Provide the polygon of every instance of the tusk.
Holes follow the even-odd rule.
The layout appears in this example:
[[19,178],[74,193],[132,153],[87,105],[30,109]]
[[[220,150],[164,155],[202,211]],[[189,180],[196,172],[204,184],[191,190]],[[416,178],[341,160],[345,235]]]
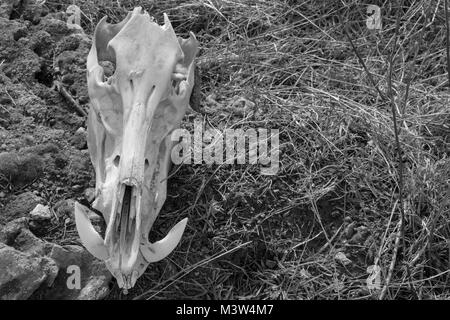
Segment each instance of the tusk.
[[163,259],[171,253],[175,248],[178,244],[182,236],[186,226],[188,219],[186,218],[176,224],[163,239],[152,244],[140,246],[141,252],[147,262],[151,263],[159,261]]
[[94,228],[87,214],[88,209],[77,202],[75,202],[75,220],[78,233],[80,237],[82,243],[85,247],[92,255],[101,260],[108,260],[109,256],[107,249],[102,238]]

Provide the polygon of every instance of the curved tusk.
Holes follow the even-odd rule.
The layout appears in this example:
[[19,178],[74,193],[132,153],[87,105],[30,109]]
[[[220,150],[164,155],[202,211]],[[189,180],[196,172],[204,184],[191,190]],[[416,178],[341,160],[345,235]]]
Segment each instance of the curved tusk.
[[80,237],[82,243],[85,247],[92,255],[101,260],[107,260],[109,257],[108,251],[106,247],[102,238],[94,228],[87,214],[88,209],[77,202],[75,202],[75,220],[78,233]]
[[178,244],[182,236],[186,226],[188,219],[187,217],[176,224],[163,239],[152,244],[140,246],[141,252],[147,262],[151,263],[159,261],[163,259],[171,253],[175,248]]

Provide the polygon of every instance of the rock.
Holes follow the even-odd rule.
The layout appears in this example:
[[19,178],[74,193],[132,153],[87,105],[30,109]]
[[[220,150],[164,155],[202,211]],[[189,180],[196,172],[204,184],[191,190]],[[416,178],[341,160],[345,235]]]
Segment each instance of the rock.
[[52,244],[44,241],[35,236],[29,229],[28,220],[27,218],[20,218],[10,222],[3,227],[0,231],[0,242],[5,244],[15,249],[28,254],[35,256],[42,256],[47,254],[51,251]]
[[19,300],[29,298],[33,293],[36,290],[44,284],[48,286],[52,285],[58,273],[58,267],[54,261],[46,257],[37,257],[26,254],[4,244],[0,243],[0,270],[3,270],[0,273],[0,299],[5,300]]
[[334,258],[343,265],[346,266],[352,263],[353,262],[349,259],[347,257],[343,252],[338,252],[335,256]]
[[32,220],[41,221],[47,221],[51,220],[52,216],[52,215],[48,206],[43,206],[45,205],[38,204],[30,213],[30,217]]
[[52,215],[48,206],[44,206],[44,205],[39,204],[31,211],[30,215],[30,219],[29,226],[31,231],[36,234],[39,235],[45,232],[46,228],[50,223],[53,216]]
[[28,216],[29,213],[41,202],[43,202],[43,199],[37,196],[31,192],[26,192],[19,195],[13,200],[6,205],[0,215],[0,222],[5,223],[9,222],[17,218],[22,217]]
[[82,127],[80,127],[71,138],[70,141],[71,144],[77,148],[77,149],[82,150],[87,148],[87,134],[86,130]]
[[[0,229],[0,278],[0,298],[13,299],[39,298],[50,299],[87,299],[91,300],[104,298],[109,292],[109,284],[112,277],[103,262],[98,260],[83,248],[75,245],[62,246],[44,241],[36,237],[28,228],[27,218],[21,218],[10,222]],[[67,282],[72,273],[68,273],[68,266],[80,267],[80,289],[68,289]],[[11,287],[8,283],[16,278],[25,283],[29,288],[29,290],[19,292],[18,285]],[[11,268],[11,274],[4,273],[5,268],[11,265],[11,255],[19,259],[18,268]],[[38,265],[42,271],[32,278],[32,274]],[[4,246],[8,248],[8,254],[3,256],[1,250]],[[39,286],[45,281],[53,285],[45,287]],[[23,265],[31,265],[29,273]]]
[[[97,300],[105,298],[109,292],[109,286],[112,276],[102,261],[98,260],[83,248],[75,245],[62,246],[54,245],[49,257],[53,259],[61,270],[52,287],[43,289],[42,295],[45,299],[84,300]],[[67,285],[69,278],[75,274],[73,270],[79,270],[81,278],[80,284],[80,289],[70,289]]]

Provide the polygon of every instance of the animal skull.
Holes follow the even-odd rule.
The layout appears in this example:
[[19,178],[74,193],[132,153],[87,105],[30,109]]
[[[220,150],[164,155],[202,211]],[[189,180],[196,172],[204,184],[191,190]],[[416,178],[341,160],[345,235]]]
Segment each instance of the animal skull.
[[[96,27],[92,46],[87,59],[87,72],[88,88],[91,104],[88,120],[88,147],[96,176],[96,198],[92,206],[103,214],[107,227],[104,241],[95,230],[88,217],[87,209],[77,203],[75,207],[75,216],[78,233],[84,246],[96,257],[105,261],[107,267],[117,280],[119,287],[125,290],[132,288],[149,264],[165,258],[178,244],[186,226],[187,218],[178,222],[162,240],[152,243],[148,241],[149,232],[165,200],[172,142],[169,133],[178,128],[187,108],[194,83],[194,59],[197,53],[198,43],[192,32],[189,39],[177,38],[168,18],[164,14],[164,26],[158,26],[147,13],[138,6],[119,24],[108,24],[105,16]],[[115,72],[110,78],[105,77],[100,61],[109,61],[115,64]]]

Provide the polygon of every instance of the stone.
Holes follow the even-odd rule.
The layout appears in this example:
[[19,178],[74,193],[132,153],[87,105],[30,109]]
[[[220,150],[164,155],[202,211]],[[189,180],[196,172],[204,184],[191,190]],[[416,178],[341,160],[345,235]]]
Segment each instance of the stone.
[[82,127],[80,127],[71,138],[70,140],[71,144],[77,148],[77,149],[82,150],[87,148],[87,134],[86,130]]
[[352,261],[348,258],[347,257],[343,252],[337,252],[334,258],[343,265],[346,266],[352,263]]
[[0,273],[0,299],[5,300],[21,300],[29,298],[42,284],[48,286],[52,285],[58,273],[58,268],[54,261],[46,257],[39,257],[28,255],[0,242],[0,270],[3,270]]
[[47,221],[51,220],[52,216],[52,215],[48,206],[45,206],[41,204],[38,204],[30,213],[30,217],[32,220],[41,221]]
[[[71,300],[97,300],[105,298],[108,294],[110,290],[109,286],[112,276],[102,261],[98,260],[89,253],[82,247],[74,245],[68,245],[63,247],[58,245],[54,245],[49,255],[50,258],[53,259],[60,269],[59,273],[52,288],[44,288],[41,294],[46,299]],[[80,271],[81,281],[80,289],[73,288],[69,289],[67,285],[70,276],[74,275],[73,269]],[[73,267],[68,269],[71,265]]]
[[44,233],[49,225],[51,224],[51,220],[53,216],[48,206],[44,206],[44,205],[39,204],[31,211],[30,216],[30,218],[29,227],[31,231],[37,235],[40,235]]
[[51,250],[52,244],[44,241],[35,236],[30,230],[27,218],[20,218],[7,223],[0,231],[0,242],[5,244],[15,249],[28,254],[36,256],[42,256],[47,254]]
[[[0,275],[0,299],[25,299],[29,298],[44,299],[64,299],[95,300],[105,298],[109,292],[109,284],[112,277],[103,262],[95,258],[82,247],[74,245],[61,246],[57,244],[46,242],[35,236],[29,229],[28,218],[20,218],[12,221],[0,228]],[[69,265],[79,267],[81,284],[79,289],[69,289],[67,285],[68,278],[71,274],[68,269]],[[27,290],[20,291],[20,284],[22,280],[27,286]],[[13,258],[18,260],[18,265],[12,267]],[[3,270],[8,267],[10,271],[2,274]],[[8,249],[4,252],[1,250],[4,246]],[[47,282],[47,286],[40,285]],[[39,267],[41,272],[36,271]]]
[[20,194],[13,200],[8,203],[0,213],[0,222],[5,223],[9,222],[17,218],[22,217],[28,216],[31,211],[40,203],[44,200],[31,192],[26,192],[21,194]]

